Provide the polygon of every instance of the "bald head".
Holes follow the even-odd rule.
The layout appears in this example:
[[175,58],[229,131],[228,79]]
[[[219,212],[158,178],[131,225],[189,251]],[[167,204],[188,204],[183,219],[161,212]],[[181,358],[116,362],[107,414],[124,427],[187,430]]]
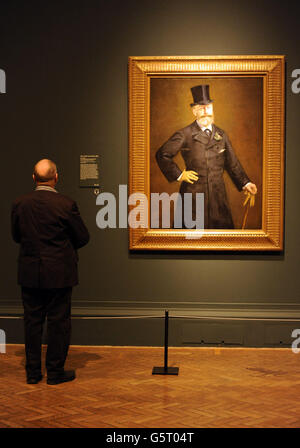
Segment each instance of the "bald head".
[[51,185],[55,185],[57,181],[57,168],[54,162],[48,159],[43,159],[38,162],[37,163],[34,168],[33,178],[36,183],[39,183]]

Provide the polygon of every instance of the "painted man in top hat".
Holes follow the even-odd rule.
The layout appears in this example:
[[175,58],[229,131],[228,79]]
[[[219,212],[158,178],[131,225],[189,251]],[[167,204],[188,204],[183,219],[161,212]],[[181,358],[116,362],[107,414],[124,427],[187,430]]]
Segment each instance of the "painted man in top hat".
[[[240,192],[244,190],[252,194],[257,194],[256,185],[251,182],[234,152],[226,132],[214,124],[213,104],[210,98],[208,85],[199,85],[191,89],[194,101],[191,106],[196,119],[193,123],[179,130],[165,143],[159,149],[156,154],[156,160],[162,172],[169,182],[176,181],[181,181],[180,194],[192,193],[194,198],[195,193],[204,193],[204,229],[233,229],[234,225],[227,199],[223,175],[225,169]],[[186,169],[182,172],[172,158],[180,151],[185,162]],[[195,220],[195,200],[194,201],[192,216]]]

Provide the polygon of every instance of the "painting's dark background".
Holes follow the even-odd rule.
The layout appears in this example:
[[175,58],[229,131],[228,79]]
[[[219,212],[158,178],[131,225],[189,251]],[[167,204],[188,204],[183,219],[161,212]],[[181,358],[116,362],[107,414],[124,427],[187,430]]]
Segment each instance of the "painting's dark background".
[[[263,77],[241,76],[237,77],[216,75],[208,77],[155,77],[151,78],[150,91],[150,192],[166,193],[171,194],[179,191],[180,182],[168,182],[158,167],[155,156],[157,150],[164,143],[178,130],[192,123],[195,119],[190,105],[193,101],[191,87],[202,84],[208,84],[214,112],[215,124],[226,131],[236,154],[251,181],[256,184],[258,191],[255,201],[255,207],[249,214],[246,229],[262,229],[262,176],[263,142]],[[238,191],[233,182],[225,170],[224,179],[228,198],[234,223],[236,229],[241,229],[245,210],[243,203],[246,197],[243,193]],[[179,152],[174,160],[183,171],[185,164]]]
[[[297,2],[197,1],[132,0],[42,1],[0,1],[0,66],[7,74],[7,94],[0,94],[1,199],[1,238],[0,305],[1,315],[22,313],[19,288],[16,284],[17,246],[10,238],[10,207],[14,197],[32,189],[31,174],[33,165],[39,158],[48,157],[57,162],[60,174],[58,189],[76,199],[91,234],[90,244],[80,251],[80,284],[74,291],[73,309],[74,319],[73,343],[126,344],[161,344],[162,322],[154,319],[116,320],[80,319],[85,315],[162,314],[165,308],[195,317],[206,314],[217,317],[299,317],[299,164],[299,120],[300,96],[291,92],[291,71],[300,66]],[[117,193],[119,184],[128,184],[128,139],[127,66],[128,56],[183,55],[219,55],[225,54],[286,54],[286,168],[285,251],[279,254],[204,253],[129,253],[127,229],[99,230],[96,225],[97,208],[92,190],[79,188],[79,154],[100,154],[101,174],[101,191]],[[254,345],[291,344],[291,329],[299,327],[300,323],[248,321],[213,321],[173,320],[171,343],[179,344],[217,343]],[[21,319],[0,319],[0,327],[5,329],[8,341],[21,340]]]

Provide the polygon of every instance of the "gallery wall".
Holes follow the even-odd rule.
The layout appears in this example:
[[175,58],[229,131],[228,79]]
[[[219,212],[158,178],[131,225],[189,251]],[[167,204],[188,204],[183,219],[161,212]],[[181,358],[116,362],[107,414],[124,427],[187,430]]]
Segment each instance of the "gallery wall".
[[[91,236],[89,245],[80,250],[80,283],[73,291],[73,343],[159,345],[161,341],[164,309],[168,309],[174,316],[171,338],[173,345],[217,343],[237,345],[290,345],[291,330],[300,325],[299,268],[299,123],[300,96],[291,91],[292,71],[300,66],[298,45],[298,18],[293,8],[296,2],[261,1],[257,2],[173,0],[129,0],[125,2],[110,0],[64,1],[2,1],[0,7],[0,67],[6,73],[6,93],[0,95],[1,195],[1,214],[0,327],[6,329],[7,341],[22,342],[22,310],[19,287],[16,283],[18,247],[10,237],[10,207],[14,198],[33,188],[31,177],[32,169],[37,160],[47,157],[57,162],[60,178],[57,190],[76,199]],[[136,253],[128,251],[128,229],[99,229],[96,225],[97,204],[93,189],[79,188],[79,158],[81,154],[100,154],[100,191],[118,194],[119,185],[128,185],[128,135],[127,68],[128,56],[207,55],[257,55],[262,54],[286,55],[286,166],[285,197],[285,248],[281,253],[144,252]],[[114,319],[127,315],[144,319]],[[203,321],[198,317],[212,317]],[[295,319],[291,323],[283,319]]]

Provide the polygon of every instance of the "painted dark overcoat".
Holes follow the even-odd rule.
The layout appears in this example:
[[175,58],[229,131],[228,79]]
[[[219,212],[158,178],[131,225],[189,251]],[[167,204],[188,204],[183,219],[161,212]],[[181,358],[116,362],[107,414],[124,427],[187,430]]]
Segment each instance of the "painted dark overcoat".
[[[180,151],[185,162],[186,170],[192,170],[198,173],[198,180],[192,184],[182,181],[180,188],[180,193],[192,193],[195,200],[195,193],[204,193],[204,229],[232,229],[234,226],[225,188],[223,174],[225,169],[226,170],[239,191],[250,181],[242,166],[234,152],[233,148],[225,131],[213,124],[212,127],[212,133],[210,137],[203,132],[195,120],[193,123],[176,132],[169,140],[160,147],[156,153],[156,160],[162,172],[169,182],[176,181],[181,174],[181,170],[173,160],[174,156]],[[196,213],[194,203],[193,210],[193,220]]]

